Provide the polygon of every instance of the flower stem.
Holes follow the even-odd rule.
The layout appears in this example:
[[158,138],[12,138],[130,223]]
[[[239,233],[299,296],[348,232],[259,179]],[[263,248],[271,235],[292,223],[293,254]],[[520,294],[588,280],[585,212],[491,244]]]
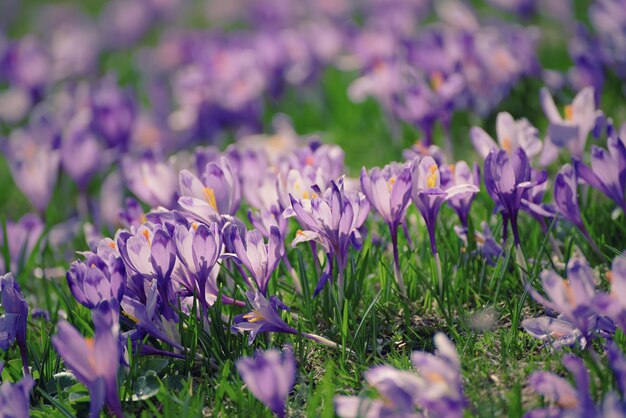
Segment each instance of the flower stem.
[[288,258],[286,254],[284,254],[283,257],[283,261],[293,281],[294,287],[297,293],[301,295],[303,294],[303,290],[300,278],[293,267],[290,263]]
[[443,287],[442,268],[440,258],[438,253],[437,251],[434,255],[435,265],[439,288],[439,292],[442,296],[443,294]]
[[397,235],[398,231],[397,225],[390,225],[390,231],[391,235],[393,252],[394,260],[394,269],[395,279],[401,294],[405,297],[407,296],[406,287],[403,280],[401,269],[399,261],[398,243],[398,239]]

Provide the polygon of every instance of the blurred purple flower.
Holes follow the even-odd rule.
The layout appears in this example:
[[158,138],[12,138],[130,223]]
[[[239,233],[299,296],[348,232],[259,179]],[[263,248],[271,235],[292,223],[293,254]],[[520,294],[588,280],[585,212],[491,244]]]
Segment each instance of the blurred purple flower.
[[[25,214],[19,221],[15,222],[7,220],[6,225],[7,242],[10,261],[10,271],[17,272],[21,269],[28,260],[38,243],[40,251],[44,247],[42,236],[45,226],[42,220],[35,214]],[[5,272],[6,268],[4,264],[4,259],[0,257],[0,272]],[[5,245],[3,236],[0,235],[0,244]]]
[[470,133],[472,144],[484,160],[492,149],[503,149],[510,155],[518,148],[522,148],[530,159],[541,153],[542,144],[538,136],[539,134],[538,130],[525,118],[516,120],[507,112],[501,112],[497,114],[496,123],[496,129],[498,144],[480,127],[475,127],[471,128]]
[[[31,391],[35,384],[35,382],[30,375],[25,375],[19,382],[11,384],[10,382],[6,381],[0,385],[0,416],[20,418],[29,416],[29,402]],[[0,361],[0,374],[4,367],[4,363]]]
[[532,288],[528,289],[533,298],[546,308],[559,314],[557,318],[547,317],[533,318],[524,320],[522,325],[531,335],[544,341],[551,342],[553,346],[558,347],[565,345],[572,345],[578,342],[584,347],[595,335],[612,335],[615,331],[615,324],[605,316],[596,314],[594,303],[597,293],[595,286],[595,278],[593,272],[585,260],[576,256],[567,263],[567,279],[563,279],[556,272],[546,270],[541,273],[541,277],[543,288],[547,295],[547,300]]
[[599,254],[602,253],[590,236],[583,222],[578,199],[578,178],[574,169],[570,164],[565,164],[559,171],[555,179],[554,192],[554,198],[555,204],[561,215],[579,229],[595,251]]
[[253,395],[271,409],[278,417],[285,417],[285,406],[287,398],[295,382],[297,368],[291,347],[286,346],[281,354],[278,350],[274,349],[255,353],[254,357],[243,357],[237,361],[237,369],[243,380]]
[[626,255],[622,254],[614,258],[611,270],[607,273],[607,277],[611,285],[611,293],[599,292],[593,302],[594,310],[601,315],[606,315],[613,320],[624,332],[626,329]]
[[93,131],[104,139],[107,143],[109,147],[116,148],[123,150],[127,149],[137,112],[134,100],[130,93],[124,90],[119,86],[115,77],[105,77],[96,85],[91,94],[92,127]]
[[7,351],[12,344],[14,340],[17,342],[20,352],[25,375],[29,375],[28,360],[27,331],[28,312],[29,308],[19,285],[15,280],[11,272],[0,277],[0,297],[2,306],[4,309],[4,314],[0,319],[0,349]]
[[626,213],[626,147],[625,140],[615,135],[610,135],[607,141],[607,145],[608,151],[596,146],[591,146],[591,167],[590,167],[578,159],[573,160],[577,175],[592,187],[601,192],[611,199]]
[[437,349],[436,355],[423,352],[412,352],[411,361],[417,372],[401,371],[385,365],[372,368],[365,373],[365,378],[377,391],[380,397],[376,399],[364,398],[356,396],[335,396],[335,412],[342,418],[364,417],[377,418],[396,416],[400,417],[419,417],[418,409],[427,416],[435,418],[452,417],[462,417],[467,403],[463,393],[460,361],[454,346],[444,334],[438,333],[434,338]]
[[177,175],[170,163],[166,161],[160,161],[150,156],[145,156],[138,159],[127,157],[122,160],[122,170],[127,186],[138,198],[152,206],[163,206],[170,209],[174,207],[177,196]]
[[119,324],[110,322],[108,317],[112,310],[118,309],[104,301],[92,312],[95,329],[95,338],[85,338],[67,321],[61,320],[58,326],[58,333],[52,337],[52,343],[62,359],[78,380],[88,388],[90,393],[90,417],[94,418],[99,416],[104,403],[115,416],[122,418],[123,414],[117,386],[117,373],[120,362],[120,348],[118,334]]

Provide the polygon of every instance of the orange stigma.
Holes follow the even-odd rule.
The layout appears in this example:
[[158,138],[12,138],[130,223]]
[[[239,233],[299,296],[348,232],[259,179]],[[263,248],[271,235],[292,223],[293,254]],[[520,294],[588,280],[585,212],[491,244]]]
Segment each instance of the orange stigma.
[[573,115],[574,117],[573,110],[573,106],[571,105],[566,105],[564,109],[565,120],[568,121],[573,121]]
[[214,189],[210,187],[205,187],[204,189],[203,187],[203,192],[205,199],[210,206],[217,212],[217,205],[215,196],[214,191]]

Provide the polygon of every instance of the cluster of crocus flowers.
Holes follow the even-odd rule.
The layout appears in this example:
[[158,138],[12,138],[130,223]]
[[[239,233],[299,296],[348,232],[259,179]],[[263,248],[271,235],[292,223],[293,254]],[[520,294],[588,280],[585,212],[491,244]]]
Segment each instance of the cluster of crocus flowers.
[[335,412],[342,418],[368,417],[377,418],[393,416],[418,416],[418,410],[429,417],[462,417],[467,403],[463,393],[460,369],[460,361],[455,347],[443,333],[437,333],[434,338],[437,353],[433,354],[417,351],[412,353],[411,362],[415,371],[404,371],[385,365],[375,367],[364,373],[368,383],[377,390],[380,398],[372,398],[356,396],[335,396]]

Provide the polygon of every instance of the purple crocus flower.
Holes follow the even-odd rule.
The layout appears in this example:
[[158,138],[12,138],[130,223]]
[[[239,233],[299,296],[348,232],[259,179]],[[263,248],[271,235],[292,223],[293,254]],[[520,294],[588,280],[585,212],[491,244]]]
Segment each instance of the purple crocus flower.
[[492,149],[503,149],[509,154],[513,153],[517,148],[522,148],[531,159],[540,153],[542,148],[542,144],[538,136],[538,130],[526,119],[515,120],[508,112],[501,112],[497,114],[496,123],[496,129],[498,144],[480,127],[473,127],[470,131],[470,135],[472,143],[477,151],[484,160]]
[[60,149],[61,153],[61,160],[64,170],[77,184],[80,190],[84,190],[88,185],[91,178],[103,165],[103,150],[97,138],[90,128],[91,114],[86,110],[81,110],[71,119],[64,131]]
[[608,335],[614,333],[615,328],[614,323],[605,316],[596,314],[594,308],[594,300],[596,296],[594,273],[585,260],[579,257],[573,257],[567,265],[567,279],[563,279],[554,271],[542,271],[541,276],[543,288],[547,295],[547,300],[531,287],[530,292],[534,299],[545,307],[559,314],[558,318],[544,317],[527,319],[523,321],[522,326],[533,336],[542,340],[551,342],[556,347],[573,344],[580,340],[582,347],[597,334]]
[[540,394],[552,404],[547,407],[533,410],[528,412],[524,417],[528,418],[577,416],[584,417],[622,417],[626,415],[626,410],[619,402],[614,393],[609,393],[604,399],[601,405],[595,405],[590,392],[590,375],[582,360],[574,355],[570,354],[563,357],[563,364],[573,376],[577,386],[572,385],[564,378],[552,373],[539,371],[532,373],[529,379],[529,386]]
[[335,412],[342,418],[352,418],[361,417],[378,418],[395,416],[402,417],[420,417],[418,410],[430,417],[462,417],[467,402],[463,394],[459,357],[454,346],[444,334],[438,332],[434,339],[437,350],[436,355],[423,352],[412,352],[411,361],[417,372],[401,371],[389,366],[377,366],[366,372],[365,377],[369,384],[376,388],[380,396],[377,400],[355,396],[335,396]]
[[399,224],[404,223],[411,195],[411,171],[408,163],[403,164],[393,163],[386,166],[382,169],[373,168],[369,175],[363,167],[360,180],[361,189],[372,206],[378,211],[389,227],[392,241],[396,281],[402,294],[406,296],[406,289],[402,277],[399,260],[397,236]]
[[277,227],[271,227],[268,245],[264,243],[263,237],[258,230],[245,231],[241,234],[237,226],[233,225],[230,230],[230,239],[238,259],[246,268],[263,296],[267,296],[267,287],[270,279],[284,254],[284,243]]
[[344,192],[344,182],[341,178],[338,183],[331,181],[328,189],[324,192],[315,186],[310,199],[297,199],[290,195],[291,201],[291,208],[285,209],[284,217],[295,217],[305,231],[298,231],[291,245],[294,246],[300,242],[315,241],[322,245],[328,256],[327,268],[320,278],[314,293],[317,295],[322,289],[332,274],[332,261],[335,257],[337,262],[339,290],[343,292],[344,281],[343,277],[348,260],[348,250],[351,243],[360,247],[362,239],[359,229],[365,221],[369,212],[369,204],[364,194]]
[[535,178],[531,178],[531,170],[527,155],[522,148],[517,148],[510,156],[503,150],[492,149],[485,160],[484,167],[485,186],[492,197],[501,205],[504,220],[510,222],[514,237],[515,245],[519,247],[520,241],[517,220],[518,213],[526,190],[544,182],[548,178],[545,171],[538,173]]
[[178,202],[184,209],[199,219],[206,222],[217,221],[223,215],[234,215],[239,207],[242,195],[239,179],[233,171],[227,158],[222,157],[218,163],[214,162],[208,163],[200,179],[188,170],[181,170],[179,179],[181,196]]
[[233,322],[232,329],[236,332],[250,332],[248,340],[251,345],[258,333],[269,332],[280,332],[297,335],[298,331],[286,323],[280,316],[279,309],[284,310],[289,309],[273,295],[268,301],[261,293],[255,291],[249,291],[245,293],[252,308],[250,312],[245,314],[236,316]]
[[442,204],[446,201],[454,197],[466,199],[476,194],[479,190],[477,186],[473,184],[459,184],[451,187],[445,190],[441,187],[441,180],[439,168],[433,158],[427,156],[413,163],[412,182],[412,199],[424,219],[429,235],[432,254],[435,258],[440,286],[442,286],[441,267],[436,244],[435,231],[437,216]]
[[100,302],[115,299],[119,303],[122,299],[124,291],[126,278],[124,265],[121,258],[117,257],[112,259],[112,264],[108,264],[105,260],[93,253],[87,253],[85,262],[78,260],[73,263],[68,271],[66,276],[69,288],[77,302],[90,309],[94,309]]
[[560,148],[567,147],[573,156],[577,157],[581,157],[584,151],[588,135],[594,127],[599,116],[603,113],[595,107],[594,91],[592,87],[586,87],[578,93],[571,104],[566,106],[564,111],[565,115],[562,117],[556,106],[552,97],[546,88],[542,88],[540,94],[540,99],[543,110],[549,120],[548,134],[551,143]]
[[[0,386],[0,416],[20,418],[29,416],[29,405],[30,394],[35,384],[35,382],[30,375],[25,375],[19,382],[12,384],[7,381],[3,382]],[[4,364],[0,360],[0,373],[4,367]]]
[[594,298],[593,305],[596,312],[602,315],[606,315],[618,325],[622,330],[626,331],[626,255],[622,254],[613,259],[611,271],[606,274],[611,284],[611,289],[610,293],[601,292]]
[[25,375],[29,375],[28,362],[27,331],[28,309],[28,305],[21,290],[19,285],[15,280],[11,272],[0,277],[0,297],[5,314],[0,319],[0,349],[7,351],[12,344],[14,340],[17,341],[21,356]]
[[124,151],[127,147],[129,142],[137,112],[135,103],[130,93],[120,88],[115,77],[106,77],[99,82],[94,89],[91,95],[92,125],[93,131],[103,138],[107,143],[109,147],[117,147]]
[[182,225],[177,225],[174,232],[174,240],[177,254],[180,260],[190,273],[195,285],[194,286],[195,290],[200,297],[200,302],[205,308],[212,305],[218,294],[217,283],[212,280],[211,272],[217,267],[218,261],[222,255],[223,251],[223,246],[222,234],[216,222],[209,225],[192,223],[189,227]]
[[611,199],[626,213],[626,147],[625,140],[615,135],[610,135],[607,141],[607,145],[608,151],[596,146],[591,146],[591,168],[578,159],[574,159],[574,166],[579,177],[592,187],[601,192]]
[[170,163],[166,161],[160,161],[148,155],[138,159],[127,157],[122,160],[122,171],[128,187],[138,198],[152,206],[164,206],[167,208],[173,208],[175,204],[177,195],[177,179],[176,173]]
[[554,200],[560,214],[580,230],[583,235],[597,253],[601,254],[600,250],[590,236],[583,222],[578,201],[578,178],[574,169],[570,164],[565,164],[559,171],[555,179],[554,192]]
[[21,192],[25,195],[40,214],[45,212],[56,183],[60,161],[60,153],[53,145],[55,133],[53,128],[45,124],[33,125],[26,129],[17,129],[12,131],[4,150],[14,180]]
[[[480,168],[478,164],[474,163],[471,169],[465,161],[460,161],[455,164],[440,166],[440,178],[441,186],[444,190],[448,190],[455,186],[470,184],[480,188]],[[464,193],[448,198],[448,205],[454,209],[460,219],[462,227],[467,228],[470,208],[475,197],[476,193]]]
[[111,311],[116,309],[106,301],[92,311],[95,328],[95,339],[85,338],[69,323],[63,320],[59,322],[57,334],[51,338],[55,348],[67,366],[71,370],[78,380],[88,388],[90,393],[90,417],[95,418],[99,416],[100,411],[105,404],[114,415],[118,417],[123,416],[117,385],[117,373],[120,361],[120,347],[118,335],[119,324],[111,323],[109,318]]
[[[16,272],[23,267],[24,263],[28,260],[38,242],[40,242],[40,249],[43,245],[43,241],[40,241],[44,230],[45,226],[40,217],[35,214],[26,214],[18,222],[6,221],[7,242],[10,261],[10,270]],[[6,269],[4,265],[4,260],[0,257],[0,271],[4,272]],[[0,244],[4,244],[4,238],[0,235]]]
[[240,375],[249,389],[254,395],[258,399],[268,407],[279,417],[285,417],[285,406],[288,395],[292,388],[295,382],[297,368],[291,347],[287,346],[283,350],[282,355],[280,351],[273,349],[262,352],[258,352],[252,357],[244,357],[238,360],[236,365]]

